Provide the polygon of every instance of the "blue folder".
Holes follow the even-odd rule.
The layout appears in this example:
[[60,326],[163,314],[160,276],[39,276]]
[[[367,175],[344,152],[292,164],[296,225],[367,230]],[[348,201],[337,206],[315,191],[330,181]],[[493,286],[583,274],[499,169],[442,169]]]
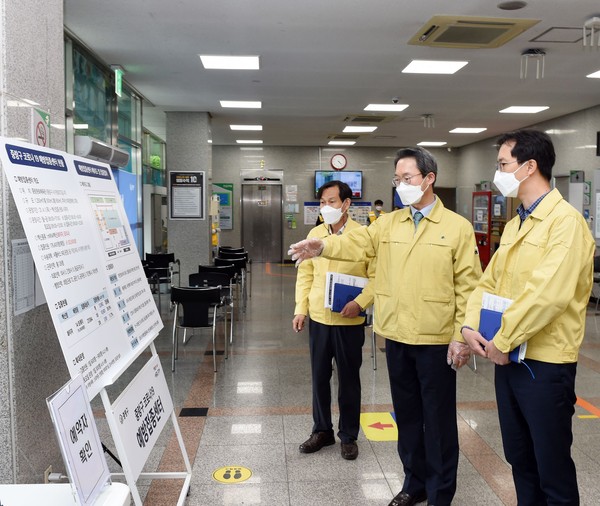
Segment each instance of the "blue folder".
[[[487,309],[480,309],[480,316],[479,331],[484,338],[489,341],[492,340],[499,330],[501,326],[501,321],[503,313]],[[516,363],[520,363],[523,360],[519,358],[522,344],[516,348],[509,352],[509,360]]]
[[[332,311],[337,312],[341,312],[347,303],[353,300],[362,292],[363,288],[361,287],[353,286],[340,283],[334,283],[332,307]],[[366,312],[361,312],[360,315],[365,316]]]

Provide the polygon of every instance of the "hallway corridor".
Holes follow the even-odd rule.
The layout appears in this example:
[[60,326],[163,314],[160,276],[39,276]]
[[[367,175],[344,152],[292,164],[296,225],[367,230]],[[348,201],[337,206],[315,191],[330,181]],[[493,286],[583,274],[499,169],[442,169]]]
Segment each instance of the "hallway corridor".
[[[213,372],[209,329],[199,330],[187,345],[180,344],[176,373],[170,373],[172,316],[163,297],[162,315],[165,326],[155,343],[160,355],[193,471],[190,491],[186,504],[190,506],[255,504],[279,506],[386,505],[401,488],[403,479],[402,467],[396,451],[395,433],[382,338],[378,338],[376,347],[377,369],[373,369],[371,354],[371,330],[367,328],[362,367],[362,413],[358,460],[349,461],[341,459],[339,442],[313,454],[300,454],[297,446],[310,435],[312,425],[310,368],[307,330],[297,334],[291,329],[296,271],[292,265],[255,264],[253,268],[252,291],[246,314],[238,313],[229,359],[217,356],[218,373]],[[460,444],[458,487],[453,505],[516,505],[510,469],[503,456],[493,385],[493,366],[479,359],[474,370],[473,361],[458,372],[458,421]],[[573,421],[575,439],[573,449],[583,505],[599,504],[600,490],[600,316],[595,316],[592,303],[588,312],[586,335],[579,360],[577,383],[578,403]],[[144,469],[178,471],[185,469],[170,421]],[[137,484],[146,506],[170,506],[176,504],[182,482],[178,480],[141,480]],[[99,398],[93,404],[103,442],[114,451]],[[137,362],[118,382],[121,389],[139,368]],[[240,467],[251,471],[251,476],[243,481],[235,481],[246,470],[236,471]],[[218,349],[223,349],[222,328],[219,328]],[[118,472],[118,466],[109,459],[110,470]],[[335,380],[333,398],[337,398]]]

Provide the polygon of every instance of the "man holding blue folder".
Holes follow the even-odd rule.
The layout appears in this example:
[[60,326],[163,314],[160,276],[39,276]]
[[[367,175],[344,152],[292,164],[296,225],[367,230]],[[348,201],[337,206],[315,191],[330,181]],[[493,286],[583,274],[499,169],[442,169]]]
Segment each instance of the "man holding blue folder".
[[[338,393],[339,413],[338,436],[341,441],[341,457],[347,460],[355,460],[358,455],[357,439],[360,427],[361,394],[360,369],[362,362],[362,349],[364,342],[364,317],[359,314],[372,303],[372,295],[367,284],[363,290],[347,295],[350,299],[334,301],[333,308],[326,307],[326,287],[333,289],[332,283],[327,283],[326,276],[331,273],[368,278],[370,274],[371,262],[364,255],[353,262],[342,262],[321,258],[306,262],[298,269],[293,329],[297,332],[304,330],[306,317],[310,314],[309,329],[309,340],[312,380],[313,428],[309,439],[299,446],[300,453],[312,453],[335,443],[331,413],[331,392],[332,360],[335,360],[338,376]],[[317,195],[320,201],[323,223],[313,228],[307,236],[321,238],[333,235],[345,235],[354,229],[363,227],[347,215],[353,193],[348,185],[340,181],[330,181],[320,188]]]
[[470,357],[469,347],[458,340],[468,297],[481,276],[481,266],[472,226],[466,219],[447,209],[434,193],[433,186],[437,177],[437,162],[427,150],[418,147],[399,150],[394,161],[395,175],[392,182],[405,208],[379,217],[374,223],[338,237],[308,239],[291,246],[292,259],[300,261],[320,255],[328,259],[356,260],[365,254],[377,264],[373,281],[375,317],[374,322],[375,332],[386,339],[386,356],[393,405],[398,431],[398,452],[403,466],[405,478],[402,489],[390,502],[390,506],[411,506],[427,500],[430,505],[450,506],[456,490],[459,450],[458,443],[456,401],[456,368],[463,366]]
[[[557,189],[551,190],[550,184],[555,157],[552,141],[547,134],[533,130],[522,130],[503,135],[498,141],[499,149],[494,183],[505,197],[518,197],[521,201],[516,217],[506,224],[500,243],[479,284],[469,299],[462,334],[474,353],[495,362],[495,387],[505,456],[511,465],[519,506],[560,505],[576,506],[580,503],[575,466],[571,456],[573,413],[576,400],[575,379],[579,349],[584,335],[586,311],[592,286],[595,243],[582,214],[565,201]],[[483,336],[489,319],[482,311],[482,303],[489,294],[512,301],[502,314],[493,336]],[[514,349],[527,345],[523,365],[509,356]]]

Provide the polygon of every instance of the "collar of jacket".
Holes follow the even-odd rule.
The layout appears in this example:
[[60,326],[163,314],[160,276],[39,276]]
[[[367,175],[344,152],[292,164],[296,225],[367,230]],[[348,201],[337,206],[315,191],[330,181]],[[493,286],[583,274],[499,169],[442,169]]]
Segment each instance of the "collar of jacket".
[[[435,202],[433,207],[429,213],[423,218],[430,221],[438,223],[441,219],[445,208],[440,198],[435,195]],[[410,206],[406,206],[406,207],[402,209],[403,213],[401,220],[403,221],[412,220]]]
[[534,210],[530,216],[535,218],[540,221],[546,218],[552,211],[556,206],[559,203],[564,199],[558,189],[555,188],[548,193],[542,200]]

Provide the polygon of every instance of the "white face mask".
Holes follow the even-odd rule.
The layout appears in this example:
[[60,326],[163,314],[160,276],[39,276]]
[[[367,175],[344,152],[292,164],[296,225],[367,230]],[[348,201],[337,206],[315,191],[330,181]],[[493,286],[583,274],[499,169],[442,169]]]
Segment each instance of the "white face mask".
[[341,208],[335,208],[331,206],[327,205],[320,209],[320,213],[326,225],[334,225],[338,223],[342,217],[343,213]]
[[380,211],[382,210],[382,206],[376,206],[375,209],[376,211]]
[[519,187],[522,182],[530,176],[525,177],[522,181],[518,180],[515,175],[527,162],[525,162],[517,168],[514,172],[504,172],[497,170],[495,173],[493,182],[496,187],[504,197],[517,197]]
[[407,184],[403,182],[399,182],[401,183],[396,187],[396,191],[398,195],[401,200],[402,204],[406,206],[415,204],[420,201],[424,194],[424,190],[421,189],[421,185],[416,186]]

